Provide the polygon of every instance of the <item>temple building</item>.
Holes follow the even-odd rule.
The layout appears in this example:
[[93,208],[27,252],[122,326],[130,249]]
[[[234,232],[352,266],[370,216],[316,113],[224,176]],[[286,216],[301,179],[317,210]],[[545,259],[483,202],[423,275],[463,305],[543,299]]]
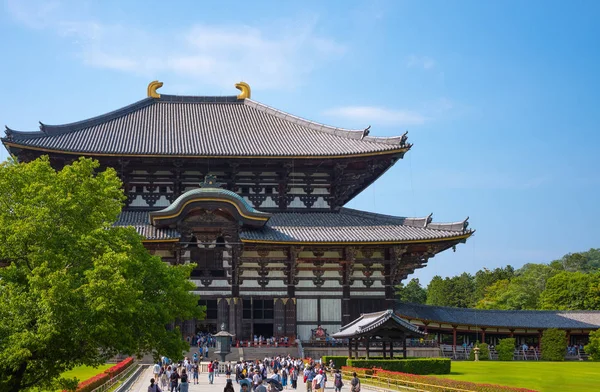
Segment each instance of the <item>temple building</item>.
[[431,216],[416,218],[397,217],[345,208],[345,204],[376,180],[411,149],[406,134],[396,137],[369,136],[370,129],[348,130],[306,120],[252,100],[249,86],[242,82],[235,85],[242,93],[231,96],[180,96],[159,94],[160,81],[148,85],[147,98],[103,115],[64,125],[40,124],[40,131],[25,132],[8,129],[2,141],[7,149],[21,161],[30,161],[46,154],[57,170],[81,156],[97,159],[103,168],[113,167],[122,179],[127,201],[116,225],[133,226],[143,236],[146,247],[167,262],[175,264],[192,262],[197,265],[191,275],[202,305],[207,307],[207,319],[180,321],[180,327],[185,335],[201,330],[215,330],[222,324],[240,340],[256,335],[310,339],[311,330],[319,325],[332,334],[362,314],[395,308],[394,287],[438,253],[465,242],[472,234],[466,219],[452,223],[434,223]]

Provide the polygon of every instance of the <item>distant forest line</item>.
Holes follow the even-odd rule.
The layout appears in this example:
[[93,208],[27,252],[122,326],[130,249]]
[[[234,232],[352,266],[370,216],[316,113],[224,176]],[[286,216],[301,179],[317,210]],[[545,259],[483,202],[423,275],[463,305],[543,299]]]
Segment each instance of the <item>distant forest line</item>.
[[399,301],[440,306],[487,309],[520,310],[600,310],[600,249],[590,249],[588,252],[570,253],[547,264],[529,263],[518,269],[508,266],[491,270],[483,268],[473,275],[466,272],[456,276],[443,278],[437,274],[425,289],[417,279],[412,279],[407,283],[396,286],[396,294]]

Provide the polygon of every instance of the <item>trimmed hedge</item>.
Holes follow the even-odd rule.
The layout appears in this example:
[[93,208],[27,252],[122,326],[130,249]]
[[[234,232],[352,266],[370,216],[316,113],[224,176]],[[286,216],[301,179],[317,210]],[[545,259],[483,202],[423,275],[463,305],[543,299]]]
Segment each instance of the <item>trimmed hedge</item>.
[[541,342],[541,359],[549,361],[564,361],[567,348],[566,332],[564,330],[552,329],[548,329],[543,332]]
[[347,356],[323,356],[322,359],[322,363],[327,366],[329,366],[329,363],[332,359],[336,369],[341,369],[342,366],[346,366],[348,358]]
[[[372,375],[384,380],[395,380],[399,382],[398,384],[409,388],[406,389],[417,388],[423,391],[439,392],[446,389],[456,389],[477,392],[537,392],[529,389],[491,384],[484,384],[440,378],[431,376],[410,374],[374,369],[365,369],[349,367],[343,367],[342,370],[349,373],[356,372],[362,383],[365,387],[370,384],[378,385],[369,379],[366,375]],[[420,383],[417,385],[412,383]]]
[[496,347],[496,351],[498,352],[498,360],[503,361],[512,361],[514,358],[514,353],[516,342],[515,338],[507,338],[505,339],[501,339]]
[[417,358],[413,359],[387,360],[365,360],[347,359],[347,365],[351,367],[364,368],[376,368],[384,370],[422,375],[431,374],[449,374],[451,371],[451,360],[446,358]]

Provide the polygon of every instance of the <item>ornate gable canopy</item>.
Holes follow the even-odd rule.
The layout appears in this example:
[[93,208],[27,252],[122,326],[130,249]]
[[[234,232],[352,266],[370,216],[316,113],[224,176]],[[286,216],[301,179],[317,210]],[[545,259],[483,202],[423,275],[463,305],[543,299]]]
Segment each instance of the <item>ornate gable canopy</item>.
[[207,176],[204,183],[201,184],[201,188],[196,189],[186,192],[176,199],[171,205],[164,209],[159,211],[153,211],[149,213],[152,225],[158,228],[164,228],[175,227],[177,223],[184,219],[195,211],[200,210],[219,211],[232,217],[242,226],[257,228],[262,228],[272,215],[270,214],[258,211],[251,206],[241,197],[237,194],[225,189],[219,188],[220,184],[216,183],[214,176]]
[[409,336],[422,337],[426,334],[421,331],[417,327],[395,315],[393,310],[389,309],[385,311],[373,313],[363,314],[357,319],[341,328],[339,332],[332,335],[335,339],[356,338],[367,336]]

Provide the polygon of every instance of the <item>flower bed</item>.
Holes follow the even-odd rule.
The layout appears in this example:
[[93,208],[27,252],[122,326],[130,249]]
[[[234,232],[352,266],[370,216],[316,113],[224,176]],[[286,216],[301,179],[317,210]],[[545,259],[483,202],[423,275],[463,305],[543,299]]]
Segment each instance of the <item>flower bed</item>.
[[88,392],[93,390],[104,384],[127,369],[127,368],[133,364],[133,358],[131,357],[126,358],[126,359],[107,369],[102,373],[83,381],[78,384],[76,391],[79,392]]
[[366,384],[371,383],[368,376],[372,376],[377,377],[383,380],[394,380],[399,381],[399,385],[411,386],[415,387],[415,385],[409,383],[419,383],[418,388],[422,390],[437,392],[443,391],[446,388],[452,388],[469,391],[478,392],[537,392],[535,390],[490,384],[482,384],[463,381],[459,381],[429,376],[418,375],[398,372],[388,371],[376,368],[370,369],[359,368],[344,366],[342,370],[349,373],[356,372],[361,381]]

